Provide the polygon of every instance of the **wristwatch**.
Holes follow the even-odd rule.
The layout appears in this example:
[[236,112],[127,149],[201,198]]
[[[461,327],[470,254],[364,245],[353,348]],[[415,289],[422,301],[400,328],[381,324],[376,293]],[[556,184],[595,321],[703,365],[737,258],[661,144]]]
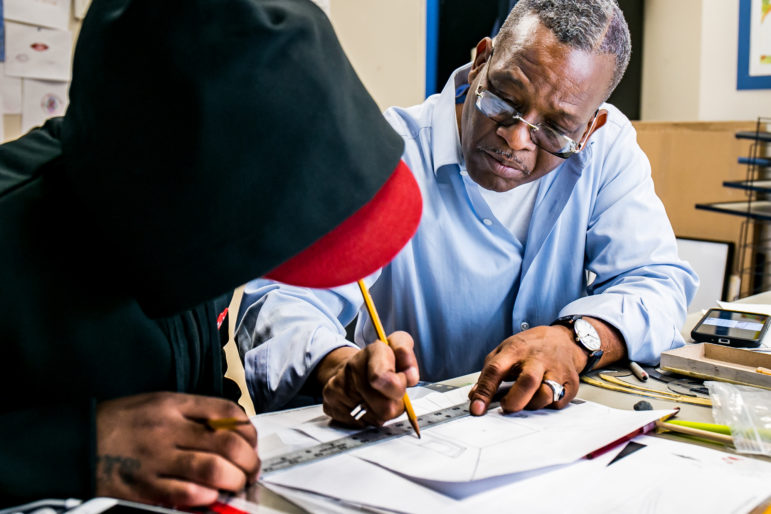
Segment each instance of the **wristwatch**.
[[579,374],[581,376],[591,371],[603,355],[600,338],[596,330],[590,322],[585,319],[580,315],[572,315],[559,318],[551,324],[554,325],[562,325],[568,327],[574,332],[574,341],[588,353],[588,359],[586,365]]

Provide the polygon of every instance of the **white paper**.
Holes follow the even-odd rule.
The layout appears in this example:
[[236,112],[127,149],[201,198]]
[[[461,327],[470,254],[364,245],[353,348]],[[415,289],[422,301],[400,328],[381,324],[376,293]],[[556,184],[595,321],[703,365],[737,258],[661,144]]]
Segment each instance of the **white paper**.
[[587,512],[688,512],[711,513],[749,512],[771,494],[771,463],[735,455],[696,445],[654,437],[642,436],[634,440],[647,446],[631,454],[605,469],[602,475],[595,477],[605,490],[613,493],[605,497],[601,495],[587,495],[581,509]]
[[21,114],[22,94],[22,79],[17,77],[12,77],[5,75],[5,64],[0,62],[0,94],[2,97],[2,103],[0,103],[1,114]]
[[30,24],[56,28],[64,30],[68,29],[70,18],[70,0],[3,0],[4,15],[7,20],[12,20]]
[[[345,456],[322,460],[284,472],[272,474],[262,481],[266,486],[291,500],[309,501],[307,493],[314,493],[316,506],[311,512],[347,512],[346,506],[352,509],[376,510],[380,509],[419,513],[432,512],[486,512],[513,511],[515,506],[517,512],[573,512],[574,499],[570,492],[579,488],[603,470],[614,454],[610,453],[594,460],[582,460],[573,464],[516,474],[442,488],[446,484],[415,481],[392,473],[376,465]],[[474,503],[486,505],[484,509],[478,510],[468,507]],[[553,494],[554,484],[559,484],[560,494]],[[324,501],[333,507],[323,509]],[[290,489],[275,488],[276,485]],[[497,503],[497,509],[490,508]]]
[[75,18],[79,19],[83,19],[85,16],[91,0],[74,0],[74,13]]
[[407,476],[446,482],[466,482],[573,462],[589,453],[631,433],[635,430],[666,415],[672,411],[625,411],[590,402],[583,402],[558,410],[545,409],[507,414],[498,409],[478,417],[469,416],[425,430],[422,438],[405,437],[355,450],[352,454]]
[[68,103],[67,93],[69,84],[65,82],[55,82],[24,79],[23,84],[22,132],[26,133],[30,129],[43,124],[46,119],[64,114]]
[[5,26],[6,32],[6,52],[5,73],[10,76],[46,80],[69,81],[71,76],[72,33],[68,31],[43,28],[7,22]]
[[[263,484],[314,512],[390,511],[455,513],[513,511],[535,513],[568,512],[584,513],[715,512],[747,512],[771,493],[771,463],[667,439],[641,436],[634,439],[646,447],[610,465],[623,444],[593,460],[581,459],[570,463],[468,482],[444,482],[432,479],[417,479],[390,471],[381,465],[355,458],[352,452],[298,466],[262,477]],[[318,444],[293,428],[308,424],[317,424],[322,413],[320,406],[253,417],[260,434],[260,452],[271,450],[270,445],[283,445],[286,432],[291,432],[289,439],[305,436],[307,445]],[[592,420],[596,404],[588,404],[592,411],[571,408],[550,413],[562,417],[568,431],[566,439],[577,435],[576,444],[581,444],[585,431],[591,430]],[[444,426],[449,427],[467,419],[485,419],[489,414],[480,418],[462,418],[424,430],[424,437]],[[446,393],[454,405],[467,388]],[[414,402],[415,408],[434,410],[425,401],[430,395]],[[548,416],[536,416],[535,424],[549,425]],[[533,450],[548,455],[555,449],[539,446]],[[463,433],[463,437],[473,441],[486,435]],[[510,460],[518,460],[521,452],[507,455]],[[392,440],[382,443],[385,448]]]

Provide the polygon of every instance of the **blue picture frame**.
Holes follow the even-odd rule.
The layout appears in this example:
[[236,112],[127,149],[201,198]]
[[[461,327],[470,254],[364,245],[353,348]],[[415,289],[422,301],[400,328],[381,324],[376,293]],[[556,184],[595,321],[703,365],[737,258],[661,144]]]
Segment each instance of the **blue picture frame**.
[[771,75],[757,76],[753,76],[749,75],[750,63],[751,17],[752,0],[739,0],[738,51],[737,76],[737,90],[767,89],[771,88]]
[[0,0],[0,62],[5,62],[5,33],[3,7],[3,0]]

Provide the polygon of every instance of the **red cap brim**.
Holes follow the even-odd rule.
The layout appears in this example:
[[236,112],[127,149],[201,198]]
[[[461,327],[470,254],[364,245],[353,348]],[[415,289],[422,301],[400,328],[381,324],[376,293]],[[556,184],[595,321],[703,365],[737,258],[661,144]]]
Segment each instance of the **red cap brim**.
[[330,232],[301,252],[267,273],[265,277],[292,285],[315,288],[329,288],[354,282],[371,274],[391,261],[416,232],[422,213],[422,199],[417,182],[404,162],[400,161],[393,173],[371,200]]

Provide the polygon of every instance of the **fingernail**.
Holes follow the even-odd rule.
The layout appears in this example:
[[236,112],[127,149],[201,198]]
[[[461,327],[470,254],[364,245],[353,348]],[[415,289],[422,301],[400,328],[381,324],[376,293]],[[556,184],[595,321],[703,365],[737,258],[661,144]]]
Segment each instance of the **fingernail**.
[[485,410],[485,405],[483,401],[478,399],[473,401],[471,405],[470,410],[473,415],[480,415],[484,414]]

